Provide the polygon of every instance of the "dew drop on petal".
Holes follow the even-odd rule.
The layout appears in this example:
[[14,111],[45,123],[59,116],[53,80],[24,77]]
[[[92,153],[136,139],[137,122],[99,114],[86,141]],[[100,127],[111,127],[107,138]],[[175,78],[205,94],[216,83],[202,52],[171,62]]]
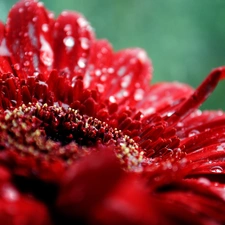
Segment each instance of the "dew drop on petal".
[[114,68],[110,67],[109,69],[108,67],[108,73],[110,74],[114,73]]
[[44,32],[48,32],[49,30],[48,24],[43,24],[42,27],[42,31]]
[[131,76],[129,75],[124,76],[121,80],[122,80],[121,85],[122,88],[127,88],[130,84],[131,80]]
[[144,51],[140,51],[138,54],[138,56],[137,56],[140,62],[144,64],[148,58],[145,52]]
[[68,25],[65,25],[64,30],[65,31],[67,35],[71,35],[72,33],[72,28],[70,24],[66,24]]
[[75,44],[75,41],[73,37],[72,36],[68,36],[63,39],[63,43],[64,43],[66,47],[72,48]]
[[207,179],[202,177],[198,179],[198,182],[207,186],[208,186],[212,183]]
[[25,61],[23,65],[27,67],[28,65],[29,67],[30,63],[29,61]]
[[37,17],[33,17],[32,21],[35,22],[37,21]]
[[191,130],[188,135],[188,137],[191,137],[196,135],[200,133],[199,131],[194,129],[195,130]]
[[225,151],[225,144],[223,143],[219,145],[218,145],[216,150],[219,151]]
[[104,82],[105,82],[107,78],[106,75],[102,75],[100,78],[101,81]]
[[85,38],[80,38],[81,45],[82,49],[86,50],[90,48],[90,43],[89,39]]
[[80,58],[78,61],[78,66],[81,68],[85,68],[87,61],[85,58]]
[[211,168],[210,171],[214,173],[222,173],[223,172],[223,168],[220,166],[215,166]]
[[44,5],[44,3],[42,2],[38,2],[37,5],[39,7],[43,7]]
[[20,70],[20,66],[17,62],[15,65],[14,63],[14,69],[16,70]]
[[99,92],[102,93],[103,93],[105,89],[104,90],[104,86],[102,84],[98,84],[96,85],[97,87]]
[[84,27],[88,25],[88,22],[83,18],[81,17],[77,19],[77,22],[80,27]]
[[121,67],[120,68],[117,73],[118,73],[119,76],[123,76],[126,70],[126,67],[123,66]]
[[137,89],[134,94],[134,99],[137,101],[139,101],[143,99],[144,95],[144,90],[142,89]]
[[19,13],[21,13],[25,10],[23,8],[19,8],[18,12],[19,10]]
[[95,69],[95,74],[96,76],[100,76],[101,74],[101,70],[97,69],[96,71]]
[[6,39],[4,38],[0,44],[0,56],[10,56],[10,53],[6,45]]
[[110,96],[109,99],[110,102],[112,103],[116,103],[116,100],[114,96]]
[[52,49],[49,43],[45,40],[44,36],[41,35],[40,38],[41,45],[40,58],[44,65],[49,66],[51,66],[53,63],[53,58],[54,58]]

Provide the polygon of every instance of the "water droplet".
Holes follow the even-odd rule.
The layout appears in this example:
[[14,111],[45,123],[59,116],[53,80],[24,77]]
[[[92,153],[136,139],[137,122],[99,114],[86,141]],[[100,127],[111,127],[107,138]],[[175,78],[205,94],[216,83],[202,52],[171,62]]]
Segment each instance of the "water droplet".
[[90,47],[90,43],[89,39],[85,38],[80,38],[81,43],[81,47],[85,50],[89,49]]
[[72,36],[68,36],[63,39],[63,43],[64,43],[66,47],[72,48],[75,44],[75,41],[73,37]]
[[78,61],[78,66],[81,68],[85,68],[87,61],[85,58],[80,58]]
[[77,19],[77,22],[80,27],[84,27],[88,25],[88,22],[83,18],[81,17]]
[[35,31],[36,28],[33,23],[29,22],[31,23],[28,23],[28,35],[32,45],[35,47],[38,47],[38,40],[36,36],[36,31],[35,33],[36,29]]
[[116,101],[115,97],[114,96],[110,96],[109,99],[109,100],[111,103],[115,103]]
[[224,147],[222,144],[217,146],[217,151],[224,151],[224,149],[225,145]]
[[6,45],[6,39],[4,38],[0,44],[0,56],[10,56],[10,53]]
[[60,14],[63,16],[67,16],[68,14],[68,12],[66,11],[64,11]]
[[103,85],[101,84],[97,84],[98,91],[101,93],[105,92],[103,91],[105,90]]
[[43,24],[42,27],[42,31],[44,32],[48,32],[49,31],[49,27],[48,24]]
[[114,74],[114,68],[110,67],[109,69],[108,67],[108,73],[112,74],[113,72]]
[[121,85],[122,88],[126,88],[130,85],[131,81],[131,76],[129,75],[124,76],[121,80],[122,80]]
[[173,115],[174,111],[170,111],[172,112],[167,112],[166,116],[167,115],[169,117]]
[[33,17],[32,21],[35,22],[37,21],[37,17]]
[[208,186],[212,183],[207,179],[202,177],[198,179],[198,182],[207,186]]
[[30,63],[29,61],[25,61],[23,65],[27,67],[28,65],[29,67]]
[[45,40],[44,36],[41,35],[40,38],[41,45],[40,54],[40,58],[44,65],[49,66],[51,66],[53,63],[53,58],[54,58],[52,49],[49,43]]
[[144,96],[144,90],[142,89],[138,89],[135,91],[134,98],[137,102],[138,101],[142,100]]
[[14,69],[16,70],[20,70],[20,66],[17,62],[15,65],[14,63]]
[[24,3],[26,4],[25,5],[26,7],[30,5],[30,2],[28,1]]
[[107,78],[106,75],[102,75],[100,78],[101,81],[104,82],[105,82]]
[[39,7],[43,7],[44,5],[44,3],[42,2],[38,2],[37,5]]
[[126,67],[122,66],[122,68],[121,66],[117,73],[119,76],[123,76],[126,70]]
[[220,166],[215,166],[211,168],[210,171],[214,173],[222,173],[223,172],[223,168]]
[[191,137],[196,135],[200,133],[198,130],[194,129],[190,131],[188,135],[188,137]]
[[139,60],[141,63],[145,63],[147,59],[147,56],[145,52],[144,51],[140,51],[138,54],[138,56],[137,56]]
[[178,122],[177,125],[177,127],[183,127],[185,125],[181,122]]
[[66,24],[64,28],[64,30],[65,32],[73,30],[72,29],[72,28],[70,24]]
[[25,10],[23,8],[19,8],[18,12],[19,10],[19,13],[21,13]]
[[95,72],[96,77],[97,76],[100,76],[101,74],[101,72],[98,68]]

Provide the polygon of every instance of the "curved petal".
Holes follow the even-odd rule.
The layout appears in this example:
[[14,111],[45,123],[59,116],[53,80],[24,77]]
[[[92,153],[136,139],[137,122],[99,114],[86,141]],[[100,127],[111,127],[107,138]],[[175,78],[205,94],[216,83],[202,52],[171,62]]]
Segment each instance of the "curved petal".
[[52,40],[51,36],[52,34],[52,30],[53,14],[47,12],[42,4],[34,0],[21,0],[12,8],[9,14],[6,26],[6,43],[8,47],[11,54],[11,58],[13,66],[16,72],[19,77],[25,79],[29,76],[33,76],[33,72],[37,71],[43,74],[47,77],[49,72],[53,65],[53,59]]
[[13,225],[31,225],[29,224],[36,225],[50,225],[52,224],[50,220],[49,214],[46,206],[43,204],[39,202],[25,197],[19,196],[11,189],[7,188],[4,192],[8,192],[4,198],[0,198],[0,220],[2,224]]
[[9,58],[10,54],[8,49],[6,45],[5,34],[5,28],[4,24],[0,21],[0,74],[8,73],[12,72],[12,69],[9,62]]
[[62,181],[62,186],[59,194],[58,203],[59,210],[65,214],[73,218],[86,217],[90,214],[90,211],[94,209],[96,205],[98,205],[108,192],[113,188],[120,178],[123,172],[113,152],[109,149],[103,149],[103,152],[94,153],[81,160],[72,166],[68,171]]
[[154,200],[149,195],[147,187],[143,181],[143,180],[136,176],[131,175],[127,175],[124,179],[121,179],[120,183],[116,186],[110,194],[104,199],[103,203],[98,206],[93,212],[94,216],[97,221],[98,222],[95,224],[110,225],[118,224],[135,225],[161,224],[159,222],[160,215],[155,209]]
[[181,122],[179,122],[176,126],[177,132],[176,132],[179,137],[179,138],[183,138],[195,135],[213,128],[224,126],[225,126],[225,113],[221,111],[204,111],[202,112],[198,110],[191,114]]
[[62,74],[71,80],[73,79],[74,75],[83,75],[86,69],[89,58],[90,52],[91,47],[94,36],[92,29],[87,21],[78,13],[65,11],[60,14],[55,23],[54,28],[54,44],[55,60],[54,67],[59,70]]
[[185,84],[179,83],[177,82],[169,83],[163,82],[165,83],[157,83],[152,85],[145,94],[143,93],[135,97],[138,101],[136,103],[136,108],[144,113],[144,115],[147,115],[155,113],[161,114],[162,116],[165,115],[172,113],[179,103],[180,103],[185,99],[189,97],[193,92],[193,88]]
[[108,73],[113,72],[113,68],[110,69],[113,57],[113,50],[111,44],[106,40],[95,40],[93,44],[91,50],[90,58],[87,71],[84,76],[84,87],[87,88],[93,89],[97,88],[101,93],[104,88],[102,81],[106,78],[102,79],[102,74],[104,70],[104,73]]
[[193,94],[186,99],[172,114],[167,115],[166,119],[170,125],[176,124],[177,122],[182,120],[189,115],[194,111],[205,101],[215,88],[220,80],[225,79],[225,67],[219,67],[215,69],[211,71],[211,72],[199,86],[193,93]]
[[146,90],[149,86],[152,75],[152,70],[151,63],[147,56],[145,51],[139,48],[133,49],[127,49],[114,53],[112,47],[108,42],[104,40],[99,41],[95,42],[92,51],[88,73],[86,77],[85,82],[86,86],[90,88],[95,88],[96,84],[98,90],[101,94],[102,99],[108,99],[113,102],[121,104],[134,98],[135,91],[139,89]]

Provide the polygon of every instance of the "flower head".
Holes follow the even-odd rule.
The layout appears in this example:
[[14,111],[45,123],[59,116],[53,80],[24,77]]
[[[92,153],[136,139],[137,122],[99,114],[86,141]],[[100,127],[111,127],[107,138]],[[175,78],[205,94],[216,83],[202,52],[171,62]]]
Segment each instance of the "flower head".
[[3,224],[22,225],[100,224],[104,225],[125,224],[129,225],[168,224],[225,224],[224,164],[225,146],[225,113],[221,111],[201,111],[197,108],[202,104],[220,80],[225,78],[225,67],[214,69],[196,90],[187,85],[178,83],[161,83],[150,85],[152,74],[152,65],[143,49],[126,49],[115,53],[108,40],[98,40],[89,24],[83,16],[75,12],[64,11],[55,19],[53,14],[47,11],[41,2],[33,0],[20,0],[10,11],[6,24],[0,23],[0,207],[0,218]]

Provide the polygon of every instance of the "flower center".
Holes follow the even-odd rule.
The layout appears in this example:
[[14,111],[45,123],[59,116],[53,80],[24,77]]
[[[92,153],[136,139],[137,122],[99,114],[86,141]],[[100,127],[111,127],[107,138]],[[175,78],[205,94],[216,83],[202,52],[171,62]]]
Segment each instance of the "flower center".
[[113,147],[116,155],[124,165],[130,169],[138,166],[141,162],[143,153],[133,139],[126,135],[123,135],[122,131],[116,129],[111,127],[107,124],[95,118],[84,115],[80,115],[78,111],[70,108],[66,109],[56,106],[41,105],[40,103],[33,104],[19,106],[12,111],[7,110],[2,113],[0,117],[0,132],[1,130],[0,145],[1,149],[12,149],[23,155],[31,154],[42,159],[59,158],[68,163],[72,162],[78,158],[84,156],[92,151],[97,150],[103,146]]

